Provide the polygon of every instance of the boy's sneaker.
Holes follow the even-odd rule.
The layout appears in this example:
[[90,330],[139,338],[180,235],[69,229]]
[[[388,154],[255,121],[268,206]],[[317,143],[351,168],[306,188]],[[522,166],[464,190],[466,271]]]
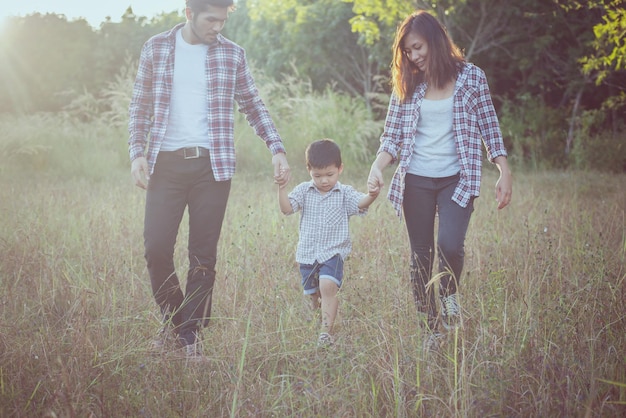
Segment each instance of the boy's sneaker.
[[442,309],[442,317],[443,325],[446,330],[450,330],[458,327],[460,323],[460,308],[458,302],[458,297],[456,293],[451,295],[441,297]]
[[325,332],[321,332],[319,336],[317,346],[321,348],[327,348],[331,346],[334,342],[332,337],[329,333]]

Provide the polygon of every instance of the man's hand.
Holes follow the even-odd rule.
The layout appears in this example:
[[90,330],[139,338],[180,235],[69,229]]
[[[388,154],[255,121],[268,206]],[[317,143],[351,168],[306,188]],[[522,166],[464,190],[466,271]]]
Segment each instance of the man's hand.
[[145,157],[139,157],[132,161],[131,166],[131,174],[133,181],[136,186],[146,190],[149,180],[149,170],[147,161]]
[[284,153],[278,153],[273,156],[272,161],[274,168],[274,183],[278,184],[281,188],[285,186],[289,181],[291,176],[290,168]]

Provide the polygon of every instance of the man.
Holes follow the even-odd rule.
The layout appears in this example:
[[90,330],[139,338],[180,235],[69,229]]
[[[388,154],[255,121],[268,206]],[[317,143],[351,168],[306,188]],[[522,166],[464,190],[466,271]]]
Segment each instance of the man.
[[[234,101],[273,155],[274,181],[283,186],[289,181],[290,171],[282,141],[253,81],[243,49],[219,34],[233,8],[233,0],[187,0],[185,12],[187,21],[149,39],[142,50],[129,111],[129,148],[132,178],[137,186],[147,190],[144,229],[145,255],[154,297],[164,316],[165,328],[174,332],[188,357],[202,358],[197,343],[199,330],[208,323],[210,316],[218,242],[235,167],[234,131]],[[173,256],[177,233],[186,207],[189,215],[189,240],[188,245],[189,267],[184,294],[175,271]]]

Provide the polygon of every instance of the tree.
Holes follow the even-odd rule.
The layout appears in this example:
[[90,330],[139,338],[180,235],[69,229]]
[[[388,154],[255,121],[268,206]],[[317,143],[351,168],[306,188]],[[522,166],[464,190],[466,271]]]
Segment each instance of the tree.
[[12,18],[8,20],[1,35],[0,54],[1,58],[0,73],[0,96],[4,98],[0,105],[0,112],[14,111],[23,112],[31,112],[37,110],[55,110],[69,101],[64,93],[71,91],[80,91],[91,86],[94,63],[92,59],[92,47],[95,43],[96,37],[88,23],[82,19],[70,22],[63,16],[52,14],[42,15],[37,13],[23,18]]
[[98,64],[95,76],[98,88],[104,87],[108,81],[112,80],[129,59],[138,59],[142,46],[151,36],[171,28],[177,23],[185,21],[178,12],[174,12],[157,15],[151,19],[135,15],[131,7],[128,7],[122,16],[120,22],[113,22],[109,19],[100,25],[97,38],[97,45],[94,49],[94,58]]
[[150,36],[170,28],[176,23],[185,21],[177,12],[159,15],[151,19],[136,16],[129,7],[118,24],[109,19],[102,23],[99,30],[95,30],[83,19],[68,22],[65,16],[53,14],[42,15],[37,13],[29,16],[8,19],[0,34],[0,95],[3,99],[0,103],[0,112],[17,112],[58,111],[84,92],[97,93],[111,81],[129,61],[137,60],[142,45]]
[[606,14],[602,16],[602,21],[593,27],[595,39],[592,43],[593,52],[580,59],[583,73],[595,80],[596,85],[607,85],[610,92],[602,104],[612,114],[612,130],[615,137],[620,127],[618,121],[624,120],[618,116],[618,110],[626,108],[626,59],[626,9],[620,6],[623,1],[615,0],[606,5]]
[[[359,41],[359,35],[352,32],[349,22],[354,15],[349,4],[332,0],[311,1],[307,0],[251,0],[243,1],[239,0],[237,14],[244,10],[249,12],[250,38],[235,38],[244,45],[253,59],[270,75],[278,78],[281,74],[291,72],[294,68],[297,73],[311,79],[315,88],[320,90],[333,83],[337,88],[354,96],[363,97],[369,102],[372,93],[376,91],[375,77],[381,70],[379,63],[373,56],[369,46]],[[241,29],[236,33],[241,36]]]

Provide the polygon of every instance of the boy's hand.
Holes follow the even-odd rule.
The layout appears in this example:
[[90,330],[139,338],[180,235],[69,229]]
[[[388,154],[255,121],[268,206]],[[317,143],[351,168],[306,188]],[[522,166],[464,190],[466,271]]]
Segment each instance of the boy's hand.
[[368,192],[369,196],[373,197],[374,198],[378,197],[378,196],[380,192],[380,188],[374,188],[376,189],[369,188],[369,184],[368,187]]

